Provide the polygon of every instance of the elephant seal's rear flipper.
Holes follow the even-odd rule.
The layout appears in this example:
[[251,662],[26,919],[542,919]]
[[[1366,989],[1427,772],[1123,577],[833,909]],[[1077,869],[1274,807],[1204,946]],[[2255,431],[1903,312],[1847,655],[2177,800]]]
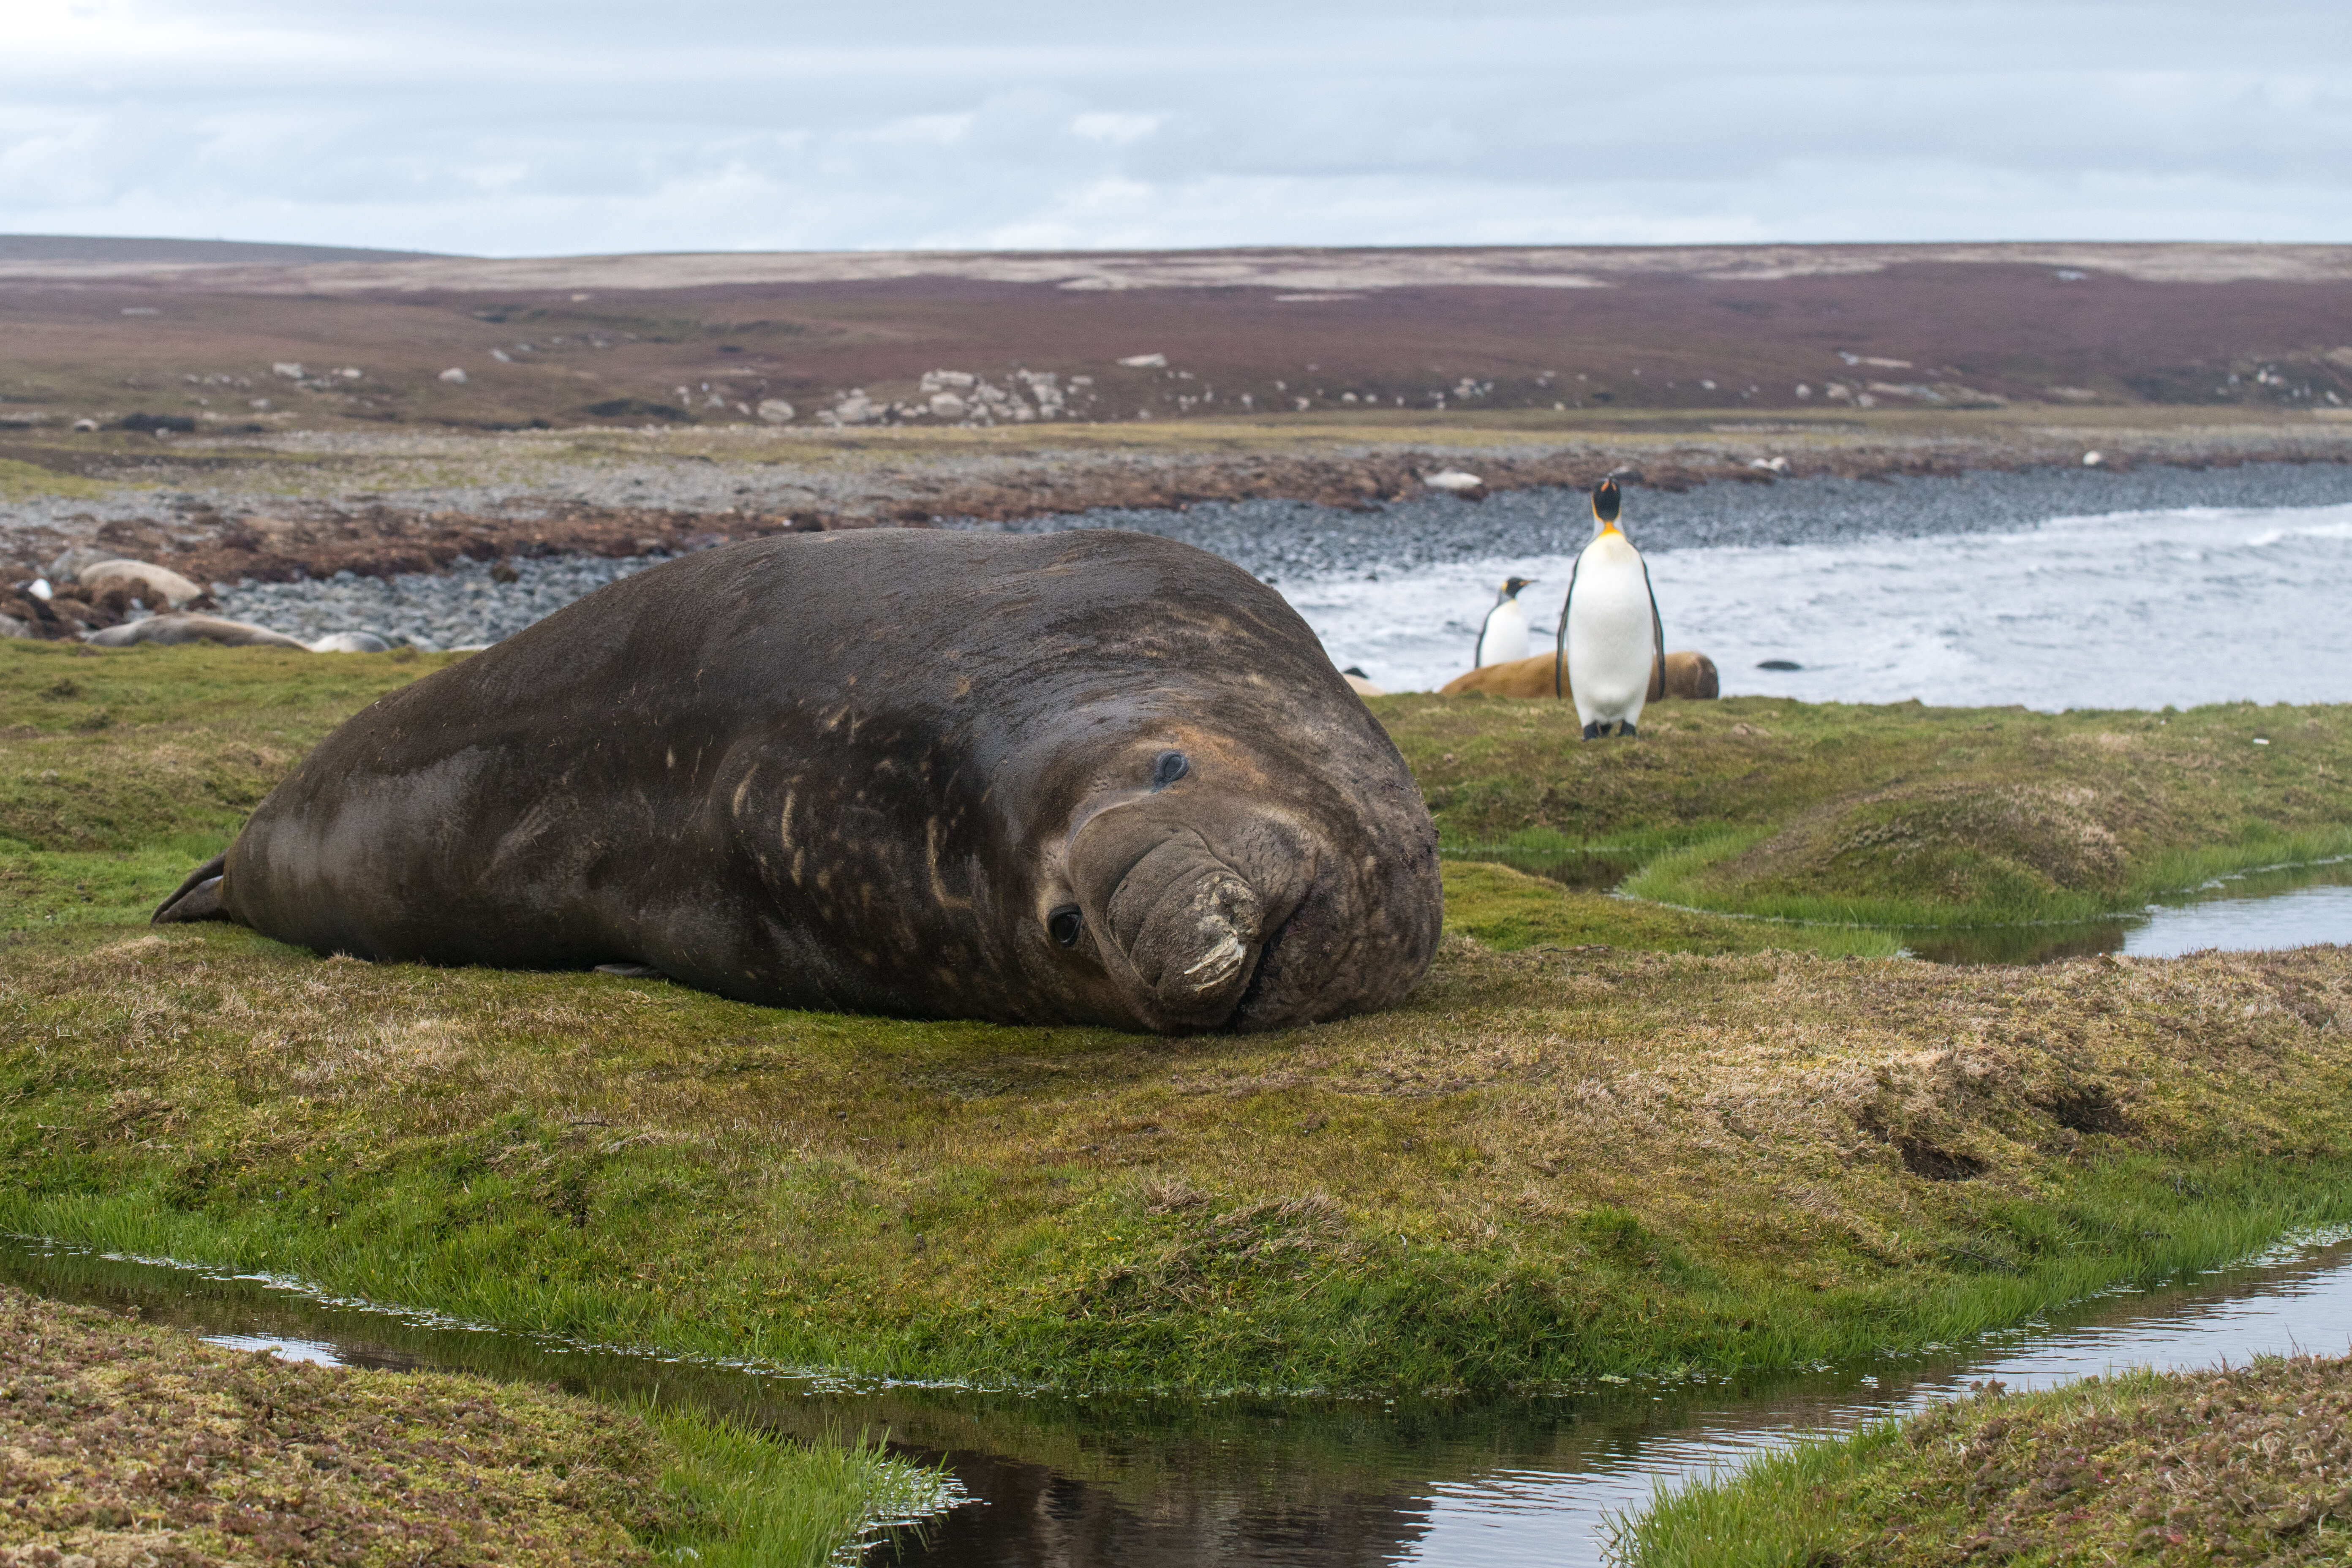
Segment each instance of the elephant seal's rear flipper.
[[151,916],[152,923],[167,923],[233,919],[221,903],[226,852],[210,859],[192,872]]

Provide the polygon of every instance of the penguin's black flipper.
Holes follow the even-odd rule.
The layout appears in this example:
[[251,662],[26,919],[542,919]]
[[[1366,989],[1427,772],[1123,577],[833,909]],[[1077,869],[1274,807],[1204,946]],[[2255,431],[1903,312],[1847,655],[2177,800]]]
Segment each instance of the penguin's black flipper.
[[1643,558],[1645,590],[1649,595],[1653,613],[1654,646],[1658,668],[1663,672],[1663,661],[1664,653],[1662,620],[1658,610],[1654,586],[1651,582],[1646,558]]
[[198,867],[152,913],[150,923],[176,923],[212,920],[229,921],[234,918],[222,907],[226,851]]
[[1571,574],[1563,602],[1556,641],[1555,679],[1555,700],[1564,700],[1567,695],[1567,679],[1565,673],[1565,635],[1581,557],[1580,552],[1571,566]]

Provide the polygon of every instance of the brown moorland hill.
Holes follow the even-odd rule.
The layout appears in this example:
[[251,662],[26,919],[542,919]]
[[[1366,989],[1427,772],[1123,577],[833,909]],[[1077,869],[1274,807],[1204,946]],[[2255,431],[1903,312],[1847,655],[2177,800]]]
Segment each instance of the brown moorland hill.
[[2352,404],[2352,247],[2089,244],[1197,251],[1160,253],[646,255],[500,260],[156,241],[72,241],[0,237],[0,422],[183,416],[203,429],[741,422],[873,424],[950,425],[1383,411],[1391,418],[1510,409],[1582,412],[2182,405],[2298,409]]

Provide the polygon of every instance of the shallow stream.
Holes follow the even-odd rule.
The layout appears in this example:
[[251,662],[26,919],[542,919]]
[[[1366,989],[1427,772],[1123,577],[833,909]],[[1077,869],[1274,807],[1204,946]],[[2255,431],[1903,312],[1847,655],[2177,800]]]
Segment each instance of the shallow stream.
[[2282,1246],[2263,1258],[2147,1291],[2108,1294],[2053,1321],[1964,1349],[1757,1384],[1623,1384],[1573,1397],[1498,1402],[1091,1399],[857,1384],[573,1346],[313,1297],[287,1282],[104,1257],[20,1238],[0,1238],[0,1279],[50,1298],[127,1308],[238,1347],[373,1367],[455,1369],[606,1394],[649,1394],[733,1413],[786,1434],[811,1436],[887,1428],[904,1452],[949,1466],[970,1500],[872,1547],[867,1561],[976,1568],[1046,1563],[1342,1565],[1417,1563],[1471,1568],[1601,1562],[1609,1515],[1640,1508],[1656,1488],[1807,1435],[1836,1432],[1995,1380],[2020,1390],[2126,1367],[2191,1368],[2300,1350],[2338,1354],[2352,1347],[2352,1241],[2328,1235]]

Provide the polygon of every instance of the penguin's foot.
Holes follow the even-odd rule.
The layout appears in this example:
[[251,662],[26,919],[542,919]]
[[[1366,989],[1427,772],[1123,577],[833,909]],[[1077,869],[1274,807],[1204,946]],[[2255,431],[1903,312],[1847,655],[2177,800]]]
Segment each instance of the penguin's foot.
[[1582,738],[1587,741],[1601,738],[1605,731],[1603,727],[1599,721],[1585,724],[1582,732]]

